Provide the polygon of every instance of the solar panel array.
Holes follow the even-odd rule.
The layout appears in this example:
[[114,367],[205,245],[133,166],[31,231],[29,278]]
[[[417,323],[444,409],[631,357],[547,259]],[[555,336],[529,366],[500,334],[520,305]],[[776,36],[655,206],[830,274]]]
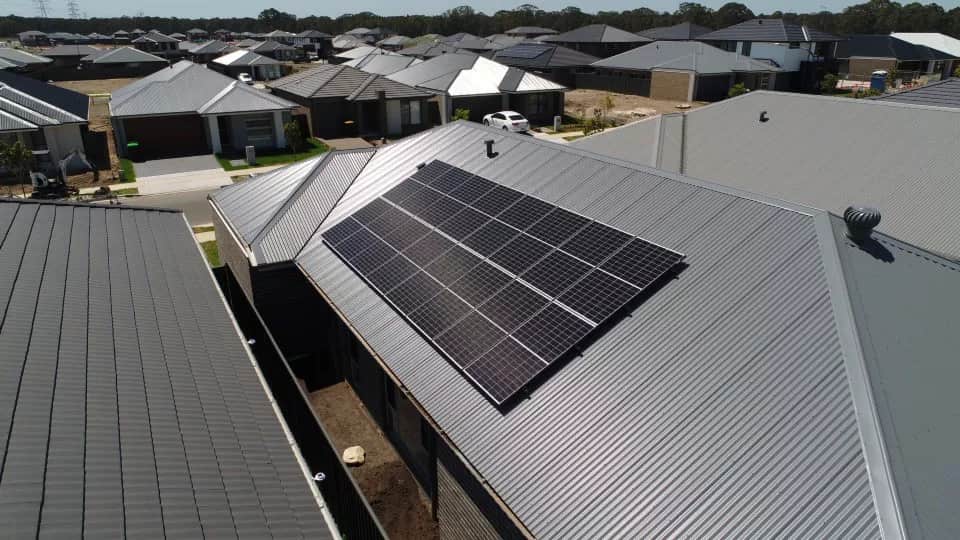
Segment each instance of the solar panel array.
[[566,354],[683,259],[680,254],[436,160],[323,233],[324,241],[494,402],[501,405]]
[[498,56],[525,59],[532,59],[537,57],[551,49],[551,46],[538,44],[519,44],[502,50],[498,52]]

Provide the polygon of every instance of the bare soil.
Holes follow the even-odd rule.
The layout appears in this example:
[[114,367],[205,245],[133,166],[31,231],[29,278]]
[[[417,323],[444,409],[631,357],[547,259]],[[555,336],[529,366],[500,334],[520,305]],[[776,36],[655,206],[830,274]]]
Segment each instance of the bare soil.
[[[565,113],[571,117],[591,116],[594,109],[602,108],[605,96],[613,97],[614,106],[607,116],[621,123],[631,121],[651,116],[695,108],[705,105],[707,103],[701,102],[684,103],[677,101],[657,100],[647,97],[596,90],[582,89],[568,91],[565,95]],[[689,105],[688,109],[680,109],[679,105]]]
[[391,444],[379,429],[349,385],[343,382],[310,393],[311,406],[325,426],[337,449],[341,454],[347,447],[358,445],[364,447],[366,460],[363,465],[350,468],[354,478],[389,536],[402,539],[432,540],[439,538],[437,524],[431,517],[430,502]]
[[110,93],[137,80],[137,78],[118,78],[114,79],[86,80],[53,82],[55,85],[88,95],[93,94],[101,94]]

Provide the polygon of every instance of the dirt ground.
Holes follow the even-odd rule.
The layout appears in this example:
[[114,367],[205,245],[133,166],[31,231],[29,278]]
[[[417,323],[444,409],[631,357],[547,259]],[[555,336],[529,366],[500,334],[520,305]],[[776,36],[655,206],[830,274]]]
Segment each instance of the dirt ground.
[[[574,117],[579,117],[582,113],[589,117],[595,108],[601,108],[605,96],[609,95],[613,98],[614,107],[607,115],[620,122],[626,122],[670,112],[679,112],[682,102],[674,101],[656,100],[647,97],[609,92],[605,91],[584,89],[569,90],[565,95],[565,113]],[[705,102],[691,102],[687,110],[705,105]]]
[[54,82],[55,85],[88,95],[93,94],[106,94],[129,84],[137,80],[137,78],[119,78],[115,79],[87,80]]
[[310,393],[311,406],[323,423],[339,452],[350,446],[361,445],[367,454],[365,464],[350,469],[361,490],[366,497],[388,535],[393,538],[432,540],[439,537],[437,525],[431,516],[429,501],[423,493],[395,450],[367,413],[359,399],[346,382],[341,383]]

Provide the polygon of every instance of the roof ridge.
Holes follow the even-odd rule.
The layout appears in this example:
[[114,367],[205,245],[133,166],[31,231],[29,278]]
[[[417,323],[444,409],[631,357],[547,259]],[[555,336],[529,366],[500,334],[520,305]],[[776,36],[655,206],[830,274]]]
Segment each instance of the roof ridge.
[[21,91],[7,83],[0,82],[0,87],[6,87],[13,91],[45,105],[53,109],[69,116],[77,119],[77,121],[87,121],[87,119],[79,117],[79,116],[46,101]]
[[205,110],[213,106],[235,87],[238,81],[233,81],[222,89],[205,103],[197,109],[198,113],[202,114]]
[[[0,96],[0,99],[17,109],[26,111],[31,114],[38,116],[46,120],[51,125],[56,125],[62,123],[57,120],[42,113],[38,112],[7,98]],[[4,86],[14,92],[25,96],[31,100],[35,101],[39,101],[38,99],[18,91],[8,86]],[[13,115],[13,112],[7,111],[9,114]]]
[[4,109],[0,109],[0,116],[6,116],[20,122],[22,122],[30,125],[37,129],[39,129],[40,126],[30,121],[25,119],[3,110]]

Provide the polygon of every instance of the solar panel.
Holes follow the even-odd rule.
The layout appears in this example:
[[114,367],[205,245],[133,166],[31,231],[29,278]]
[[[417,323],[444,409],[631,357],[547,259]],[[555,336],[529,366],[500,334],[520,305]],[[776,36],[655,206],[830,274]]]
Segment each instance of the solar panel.
[[549,46],[520,44],[501,50],[497,55],[510,58],[532,59],[537,57],[550,50]]
[[681,255],[572,212],[436,160],[321,234],[328,245],[497,405],[511,399],[543,371],[565,357],[598,328],[639,297],[643,290],[682,260]]

